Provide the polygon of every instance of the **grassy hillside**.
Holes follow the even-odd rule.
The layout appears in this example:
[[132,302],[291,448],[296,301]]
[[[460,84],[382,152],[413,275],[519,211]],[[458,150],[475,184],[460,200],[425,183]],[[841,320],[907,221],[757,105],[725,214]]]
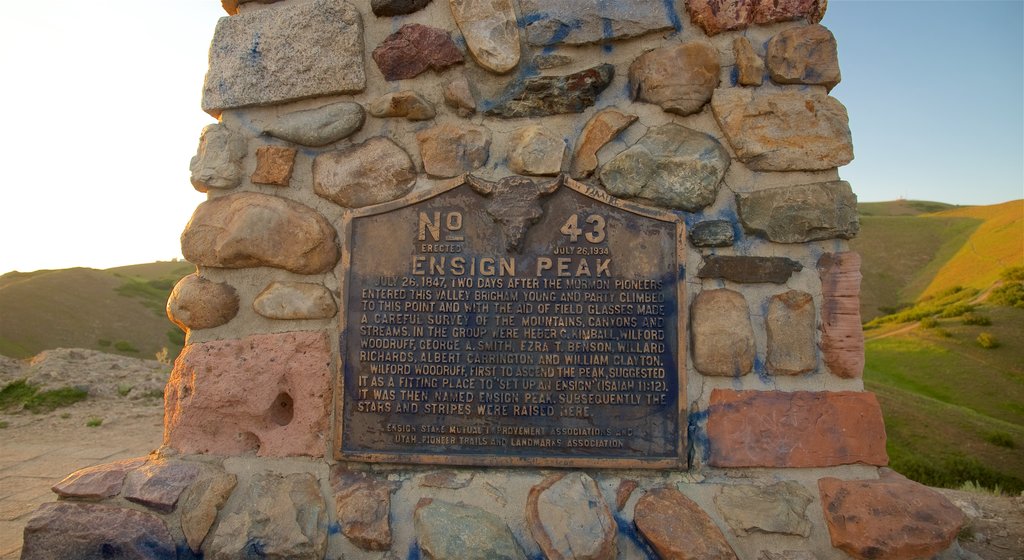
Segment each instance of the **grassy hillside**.
[[982,289],[989,288],[999,277],[999,273],[1007,267],[1024,264],[1024,200],[1017,200],[997,205],[959,208],[928,216],[929,218],[979,220],[980,224],[951,257],[943,262],[922,292],[921,296],[929,296],[957,285]]
[[[991,324],[964,324],[965,316],[927,320],[923,323],[895,324],[882,329],[867,331],[865,385],[879,396],[885,417],[892,465],[895,469],[923,482],[935,485],[955,486],[969,480],[1015,492],[1024,491],[1024,308],[979,306],[968,316],[967,323],[988,320]],[[999,344],[996,348],[984,348],[978,341],[980,333],[989,333]]]
[[29,357],[45,349],[60,347],[78,347],[149,358],[166,346],[171,356],[176,355],[183,343],[182,333],[166,319],[164,308],[167,296],[178,279],[194,271],[193,265],[183,262],[162,262],[103,270],[81,268],[25,273],[14,272],[0,276],[0,354],[18,358]]
[[863,260],[862,271],[861,312],[863,320],[867,321],[957,285],[985,289],[997,279],[1000,271],[1013,264],[1024,262],[1024,199],[993,206],[960,207],[925,201],[897,201],[859,204],[861,231],[857,238],[851,241],[851,248],[861,254]]
[[850,245],[863,256],[862,315],[867,324],[865,386],[878,395],[884,412],[892,467],[913,479],[932,485],[956,487],[968,481],[1013,492],[1024,491],[1024,306],[1012,307],[985,303],[990,288],[1004,284],[999,274],[1012,266],[1024,267],[1024,201],[1019,200],[993,206],[961,207],[918,201],[902,201],[860,204],[862,232]]

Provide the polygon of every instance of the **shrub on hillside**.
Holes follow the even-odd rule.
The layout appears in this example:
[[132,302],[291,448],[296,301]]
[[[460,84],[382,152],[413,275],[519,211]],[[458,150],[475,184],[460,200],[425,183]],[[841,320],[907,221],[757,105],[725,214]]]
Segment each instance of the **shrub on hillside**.
[[928,329],[936,328],[939,323],[937,319],[933,317],[924,317],[920,322],[920,327]]
[[966,302],[979,293],[977,289],[955,286],[932,296],[926,297],[912,307],[895,314],[879,317],[865,324],[866,329],[889,323],[905,323],[919,321],[927,317],[956,317],[972,310],[973,306]]
[[1001,271],[1000,275],[1003,280],[1009,282],[1024,282],[1024,266],[1012,266]]
[[890,467],[910,479],[929,486],[956,489],[968,482],[990,489],[998,487],[1012,494],[1017,494],[1024,490],[1024,480],[998,472],[981,463],[976,459],[959,455],[945,458],[940,461],[926,460],[910,454],[904,454],[892,449]]
[[949,318],[958,317],[970,312],[974,309],[973,305],[963,302],[959,302],[946,307],[940,312],[939,317],[944,318]]
[[1024,308],[1024,282],[1015,282],[1002,285],[993,289],[988,298],[988,302],[993,304],[1002,306]]
[[976,340],[978,344],[982,347],[986,349],[992,349],[996,348],[1000,346],[999,342],[994,335],[986,332],[981,332],[978,336]]
[[114,348],[119,351],[124,352],[135,353],[139,353],[138,349],[133,346],[130,342],[122,340],[114,343]]
[[977,314],[972,312],[973,313],[965,313],[961,318],[962,325],[973,326],[988,326],[992,324],[990,318],[984,315]]
[[1003,432],[994,432],[985,437],[985,440],[994,445],[1010,449],[1014,449],[1016,445],[1014,440],[1010,434]]

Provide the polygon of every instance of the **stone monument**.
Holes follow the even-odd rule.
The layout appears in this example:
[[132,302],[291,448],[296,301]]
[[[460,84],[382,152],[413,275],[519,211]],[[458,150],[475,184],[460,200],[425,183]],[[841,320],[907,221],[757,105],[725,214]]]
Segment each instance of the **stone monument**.
[[826,0],[222,0],[227,14],[215,28],[201,108],[219,120],[203,130],[191,167],[193,187],[207,194],[181,235],[183,254],[198,270],[176,285],[166,308],[189,337],[166,386],[164,443],[151,456],[78,470],[53,487],[59,501],[41,506],[25,530],[23,558],[524,559],[898,559],[956,557],[961,512],[939,495],[886,469],[884,426],[876,397],[862,388],[863,346],[858,310],[860,258],[846,247],[858,229],[855,195],[837,171],[854,158],[846,110],[829,92],[840,80],[836,40],[821,24]]

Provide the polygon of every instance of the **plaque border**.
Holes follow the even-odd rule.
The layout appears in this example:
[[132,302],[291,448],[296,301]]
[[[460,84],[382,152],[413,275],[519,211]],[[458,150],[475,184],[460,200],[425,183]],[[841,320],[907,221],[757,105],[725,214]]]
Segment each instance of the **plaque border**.
[[[346,358],[349,276],[351,269],[351,252],[346,248],[351,246],[353,219],[381,214],[425,201],[467,184],[467,173],[396,200],[350,210],[342,216],[339,228],[344,249],[337,270],[341,308],[338,315],[338,362],[335,368],[334,399],[332,424],[334,460],[376,463],[463,466],[593,468],[626,469],[641,469],[688,468],[688,426],[686,393],[687,379],[686,361],[688,353],[688,310],[685,281],[686,227],[683,218],[671,211],[642,205],[613,197],[603,190],[575,180],[565,175],[558,175],[559,188],[566,187],[596,201],[651,219],[675,224],[675,258],[677,311],[677,375],[678,455],[673,458],[555,457],[526,457],[496,454],[448,455],[428,453],[365,452],[343,453],[344,362]],[[538,180],[552,180],[546,177],[530,178]]]

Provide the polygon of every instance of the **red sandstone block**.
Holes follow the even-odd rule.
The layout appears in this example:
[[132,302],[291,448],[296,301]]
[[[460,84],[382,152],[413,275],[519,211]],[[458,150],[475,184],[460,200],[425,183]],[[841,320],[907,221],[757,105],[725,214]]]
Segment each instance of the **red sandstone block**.
[[329,407],[331,400],[331,360],[326,335],[321,332],[294,332],[278,334],[253,335],[247,338],[200,343],[187,345],[176,362],[165,392],[164,444],[185,453],[200,453],[231,456],[255,453],[260,456],[324,456],[329,429]]
[[861,559],[908,560],[918,558],[931,558],[951,545],[965,521],[964,513],[942,495],[927,487],[907,479],[892,471],[883,469],[878,480],[858,480],[846,481],[834,478],[823,478],[818,481],[824,514],[833,546]]
[[872,392],[810,392],[742,391],[716,389],[711,394],[707,428],[710,452],[709,464],[718,467],[824,467],[858,463],[884,466],[889,461],[885,449],[885,431],[879,404]]
[[843,378],[858,378],[862,376],[864,365],[864,341],[859,308],[860,302],[859,298],[861,277],[860,268],[861,260],[859,254],[852,252],[827,253],[819,259],[817,267],[821,278],[822,286],[821,326],[822,334],[820,344],[825,364],[834,375]]

